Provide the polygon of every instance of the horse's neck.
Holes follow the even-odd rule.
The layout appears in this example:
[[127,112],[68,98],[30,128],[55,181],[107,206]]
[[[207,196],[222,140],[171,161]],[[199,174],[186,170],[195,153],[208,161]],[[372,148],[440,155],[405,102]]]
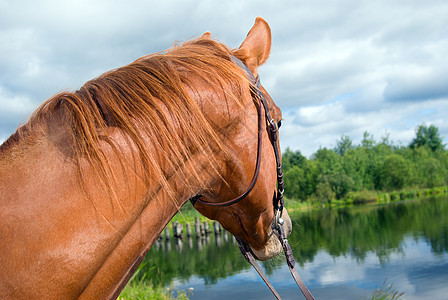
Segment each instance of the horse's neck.
[[[157,183],[153,183],[149,192],[146,185],[130,170],[116,162],[117,158],[112,155],[108,158],[114,168],[116,182],[112,184],[116,194],[112,197],[98,182],[92,171],[87,170],[83,173],[89,198],[79,184],[76,166],[64,153],[44,136],[37,142],[25,149],[18,150],[13,159],[3,158],[0,164],[0,254],[0,298],[35,296],[44,296],[48,298],[71,298],[81,296],[88,298],[101,298],[109,296],[119,287],[123,279],[138,259],[147,252],[155,239],[178,209],[181,204],[190,196],[191,191],[188,187],[188,178],[181,178],[174,173],[169,180],[170,185],[178,198],[174,199]],[[184,167],[189,167],[187,162]]]
[[[150,196],[144,203],[141,210],[139,208],[137,217],[116,245],[113,251],[101,267],[81,296],[87,299],[103,297],[109,298],[118,296],[117,292],[120,292],[133,272],[168,222],[186,201],[195,194],[191,189],[196,178],[187,178],[183,175],[189,173],[184,170],[198,170],[198,163],[204,174],[204,181],[209,182],[213,180],[214,174],[208,170],[208,160],[204,157],[208,153],[197,153],[193,158],[183,164],[182,170],[178,170],[169,175],[168,184],[171,191],[165,190],[160,183],[152,185],[148,193]],[[108,286],[103,285],[106,280],[111,282]],[[110,281],[112,277],[116,281]]]

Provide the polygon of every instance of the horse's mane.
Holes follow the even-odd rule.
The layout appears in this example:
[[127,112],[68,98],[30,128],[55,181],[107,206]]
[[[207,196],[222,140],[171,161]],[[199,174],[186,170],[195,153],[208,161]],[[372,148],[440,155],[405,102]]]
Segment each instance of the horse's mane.
[[[249,84],[238,68],[229,58],[230,50],[222,44],[205,37],[174,46],[165,52],[145,56],[126,66],[110,71],[88,82],[77,91],[59,93],[45,102],[34,112],[29,121],[17,130],[0,148],[1,155],[33,136],[32,132],[46,124],[60,111],[64,112],[69,143],[74,161],[79,165],[81,161],[87,161],[106,183],[109,179],[109,168],[105,154],[100,146],[103,141],[109,143],[116,152],[120,150],[107,135],[108,128],[117,128],[123,132],[136,150],[135,157],[139,159],[148,172],[145,176],[147,181],[152,175],[160,179],[163,185],[167,185],[167,175],[160,164],[161,158],[171,164],[170,169],[175,170],[195,153],[199,151],[210,151],[211,147],[220,147],[220,141],[216,128],[203,112],[200,105],[208,105],[211,96],[218,95],[227,101],[238,101]],[[195,84],[199,81],[206,83],[209,90],[203,94]],[[195,175],[198,182],[202,182],[198,170]]]

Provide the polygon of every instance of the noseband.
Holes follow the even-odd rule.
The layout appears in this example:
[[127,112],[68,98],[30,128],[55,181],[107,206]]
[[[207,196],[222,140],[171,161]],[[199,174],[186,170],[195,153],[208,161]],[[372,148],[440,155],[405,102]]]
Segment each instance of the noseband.
[[[314,299],[314,298],[304,283],[295,269],[295,263],[292,250],[286,237],[282,226],[283,224],[282,214],[284,206],[284,201],[283,197],[284,189],[284,185],[281,161],[280,160],[280,153],[277,142],[278,138],[278,130],[279,126],[271,116],[267,102],[265,97],[261,90],[261,86],[259,76],[255,77],[248,67],[240,60],[230,54],[230,59],[242,69],[251,83],[251,92],[255,102],[258,100],[257,112],[258,110],[258,143],[256,168],[250,184],[246,191],[236,198],[223,202],[218,203],[210,202],[201,199],[201,195],[196,195],[190,199],[193,206],[198,202],[205,205],[214,206],[227,206],[235,204],[244,199],[253,189],[258,178],[261,161],[263,123],[262,108],[264,108],[269,136],[275,154],[277,173],[277,189],[273,198],[273,204],[275,215],[272,225],[272,231],[278,238],[281,244],[285,254],[288,266],[294,279],[307,300]],[[239,247],[244,257],[256,270],[277,299],[281,299],[279,295],[255,260],[248,244],[237,237]]]

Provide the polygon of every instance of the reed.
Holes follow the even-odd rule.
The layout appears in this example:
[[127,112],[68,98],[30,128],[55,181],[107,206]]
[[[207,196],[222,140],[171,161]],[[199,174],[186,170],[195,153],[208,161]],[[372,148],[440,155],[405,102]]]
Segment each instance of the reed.
[[371,297],[370,299],[373,300],[396,300],[401,298],[404,294],[404,292],[399,292],[393,289],[393,282],[389,285],[387,285],[387,279],[386,279],[383,284],[382,288],[378,289],[376,289],[374,293]]

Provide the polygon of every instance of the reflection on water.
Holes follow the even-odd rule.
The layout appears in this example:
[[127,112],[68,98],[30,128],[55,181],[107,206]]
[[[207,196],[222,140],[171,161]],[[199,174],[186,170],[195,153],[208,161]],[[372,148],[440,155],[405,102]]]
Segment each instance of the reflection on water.
[[219,230],[221,231],[218,233],[208,233],[201,237],[192,237],[191,235],[186,237],[170,239],[164,239],[163,237],[159,237],[154,244],[153,247],[156,251],[169,252],[172,250],[172,246],[174,243],[174,249],[182,254],[183,246],[187,247],[192,250],[202,251],[204,247],[210,244],[213,239],[214,246],[221,247],[225,243],[230,242],[236,245],[236,240],[231,234],[226,231]]
[[[405,291],[405,299],[448,299],[448,198],[438,198],[381,206],[360,207],[326,210],[292,216],[294,227],[290,240],[298,266],[298,270],[312,292],[318,299],[360,299],[372,294],[373,290],[381,287],[385,279],[394,284],[394,288],[401,292]],[[195,288],[191,299],[229,299],[229,297],[253,299],[273,299],[269,291],[243,258],[231,238],[222,238],[217,239],[212,235],[207,239],[194,238],[156,244],[148,254],[144,268],[147,273],[146,278],[151,278],[154,284],[167,285],[171,284],[180,289]],[[282,297],[287,298],[298,298],[300,292],[293,282],[283,258],[279,258],[263,263],[263,267]]]

